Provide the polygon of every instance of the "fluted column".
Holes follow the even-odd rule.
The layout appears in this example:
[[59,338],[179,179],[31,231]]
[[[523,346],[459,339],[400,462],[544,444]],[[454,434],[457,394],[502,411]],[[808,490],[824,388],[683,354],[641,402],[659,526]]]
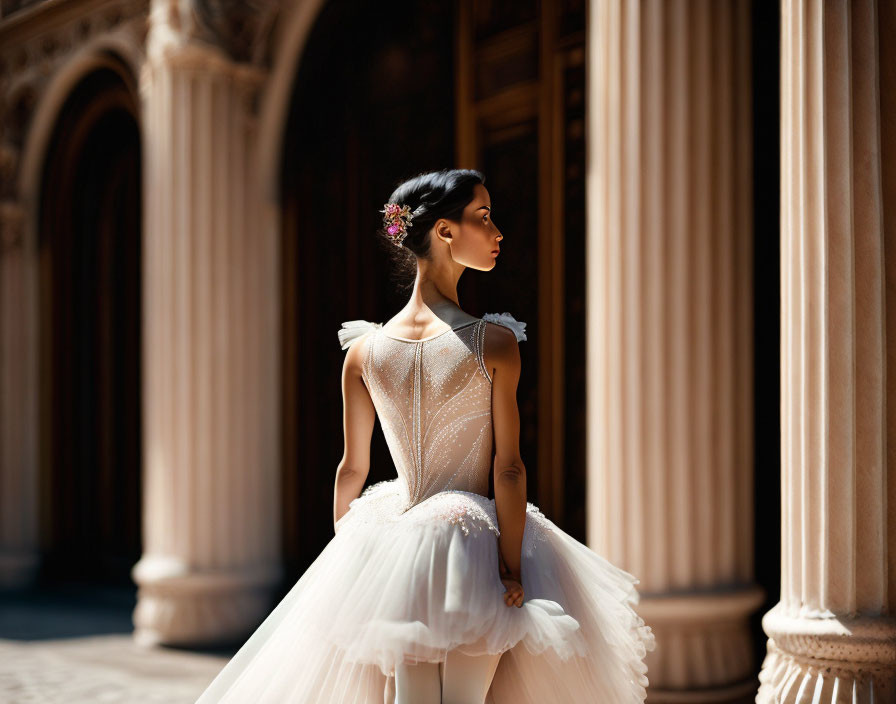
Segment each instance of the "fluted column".
[[638,610],[657,635],[657,649],[648,656],[649,702],[738,702],[756,692],[748,618],[763,598],[753,579],[751,198],[750,21],[749,2],[592,0],[589,25],[588,265],[588,541],[595,550],[640,578],[641,603]]
[[139,588],[134,634],[139,643],[198,644],[241,638],[259,623],[270,607],[271,592],[281,578],[277,396],[276,273],[273,243],[258,228],[254,148],[253,101],[260,77],[253,68],[234,63],[214,47],[179,38],[156,3],[148,47],[148,61],[140,81],[144,104],[145,155],[144,338],[144,555],[132,571]]
[[[36,336],[31,282],[37,253],[27,254],[24,233],[25,212],[17,201],[3,199],[0,203],[0,391],[0,521],[0,588],[21,588],[29,585],[36,575],[40,563],[37,507],[38,465],[36,451],[37,418],[35,405],[37,376],[33,346]],[[13,160],[16,156],[10,151],[2,156]]]
[[896,73],[892,39],[896,32],[896,5],[886,2],[858,1],[784,0],[782,7],[781,213],[782,577],[780,602],[762,618],[769,639],[757,703],[896,702],[896,485],[896,209]]

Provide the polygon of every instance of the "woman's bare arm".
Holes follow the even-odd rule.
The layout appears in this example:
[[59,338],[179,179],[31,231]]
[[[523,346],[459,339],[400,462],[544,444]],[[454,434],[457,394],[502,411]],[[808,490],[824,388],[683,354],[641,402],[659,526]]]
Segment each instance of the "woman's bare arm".
[[522,540],[525,526],[527,494],[526,485],[526,471],[519,450],[520,421],[516,395],[521,366],[519,344],[513,331],[497,324],[488,324],[486,332],[484,346],[484,357],[492,379],[492,409],[495,446],[494,477],[495,500],[500,532],[499,541],[500,558],[506,569],[505,575],[520,582]]
[[367,339],[359,339],[349,347],[344,362],[342,377],[344,440],[344,454],[337,468],[334,493],[334,524],[348,511],[350,502],[359,496],[362,490],[370,468],[370,448],[375,419],[375,407],[361,376],[361,366],[365,354]]

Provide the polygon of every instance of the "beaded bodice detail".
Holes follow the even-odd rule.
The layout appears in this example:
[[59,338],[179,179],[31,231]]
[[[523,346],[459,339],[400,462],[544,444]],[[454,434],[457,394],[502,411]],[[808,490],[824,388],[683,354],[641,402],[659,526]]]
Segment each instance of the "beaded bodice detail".
[[491,380],[484,364],[482,352],[486,323],[481,318],[419,341],[395,337],[379,329],[372,331],[368,337],[362,375],[373,401],[400,480],[406,487],[408,509],[441,491],[457,489],[487,496],[492,447]]

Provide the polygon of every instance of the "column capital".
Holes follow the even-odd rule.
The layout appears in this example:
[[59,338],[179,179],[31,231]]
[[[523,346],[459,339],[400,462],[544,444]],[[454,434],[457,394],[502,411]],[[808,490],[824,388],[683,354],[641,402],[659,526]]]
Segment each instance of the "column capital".
[[148,63],[152,68],[164,66],[203,73],[212,73],[227,76],[238,82],[252,86],[259,85],[267,77],[267,72],[255,65],[234,61],[222,50],[214,45],[197,41],[169,41],[156,42],[148,53]]

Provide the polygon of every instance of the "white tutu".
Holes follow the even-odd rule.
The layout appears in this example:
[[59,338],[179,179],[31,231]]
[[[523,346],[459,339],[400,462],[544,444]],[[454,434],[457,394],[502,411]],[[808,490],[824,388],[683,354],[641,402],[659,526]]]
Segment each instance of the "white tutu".
[[646,695],[645,652],[653,647],[653,634],[631,607],[637,603],[636,579],[558,528],[529,502],[520,571],[525,595],[522,608],[505,605],[498,570],[497,518],[493,499],[463,491],[439,492],[401,515],[397,513],[405,494],[397,478],[368,487],[337,525],[337,534],[196,703],[216,702],[336,702],[354,703],[387,701],[396,662],[444,660],[447,650],[457,647],[471,655],[503,652],[486,702],[514,704],[581,701],[642,702]]
[[[371,337],[364,373],[400,477],[368,487],[336,525],[336,535],[198,700],[197,704],[392,703],[395,666],[403,662],[440,662],[452,648],[470,655],[502,653],[486,701],[492,704],[538,704],[580,702],[619,704],[642,702],[646,696],[646,651],[654,648],[654,635],[632,608],[638,602],[637,580],[561,530],[528,502],[521,560],[523,607],[505,605],[499,571],[499,528],[494,500],[487,498],[491,452],[490,379],[481,358],[484,321],[417,342],[377,334]],[[376,326],[355,320],[345,337],[351,342]]]

